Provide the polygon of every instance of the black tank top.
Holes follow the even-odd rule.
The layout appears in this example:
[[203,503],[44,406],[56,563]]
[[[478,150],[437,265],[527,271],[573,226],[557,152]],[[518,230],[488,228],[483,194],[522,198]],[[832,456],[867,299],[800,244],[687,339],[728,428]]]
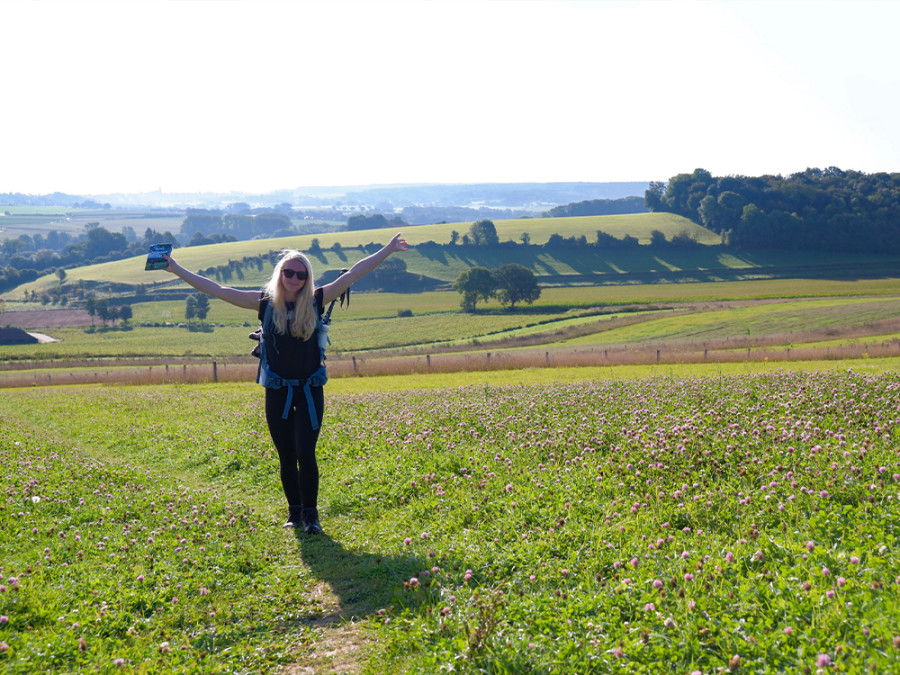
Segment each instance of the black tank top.
[[[289,330],[284,334],[277,333],[273,326],[265,326],[266,357],[270,370],[284,379],[305,380],[321,366],[321,355],[318,342],[318,327],[307,341],[292,335]],[[324,312],[323,293],[322,288],[317,288],[313,296],[319,316]],[[265,312],[269,298],[261,297],[258,314],[260,321],[264,321]],[[288,306],[289,317],[293,316],[294,304],[289,302]]]

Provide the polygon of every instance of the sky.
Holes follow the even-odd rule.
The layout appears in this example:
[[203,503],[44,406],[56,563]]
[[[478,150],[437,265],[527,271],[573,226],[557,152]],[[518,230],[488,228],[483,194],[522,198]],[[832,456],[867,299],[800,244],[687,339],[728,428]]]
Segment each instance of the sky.
[[0,0],[0,97],[0,192],[94,194],[154,192],[264,192],[301,187],[425,183],[661,181],[702,167],[716,176],[778,174],[833,166],[867,172],[900,172],[900,43],[894,35],[900,22],[900,0],[249,0]]

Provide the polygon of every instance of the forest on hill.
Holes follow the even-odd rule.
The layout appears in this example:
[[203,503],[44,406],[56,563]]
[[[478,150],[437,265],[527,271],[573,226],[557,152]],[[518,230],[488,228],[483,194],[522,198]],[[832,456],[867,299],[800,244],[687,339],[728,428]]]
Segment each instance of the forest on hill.
[[666,183],[653,181],[645,194],[646,205],[650,210],[679,214],[720,234],[727,247],[750,250],[825,251],[869,253],[900,253],[900,173],[865,173],[830,167],[825,169],[812,168],[785,177],[768,175],[756,177],[734,176],[715,177],[703,169],[674,176]]

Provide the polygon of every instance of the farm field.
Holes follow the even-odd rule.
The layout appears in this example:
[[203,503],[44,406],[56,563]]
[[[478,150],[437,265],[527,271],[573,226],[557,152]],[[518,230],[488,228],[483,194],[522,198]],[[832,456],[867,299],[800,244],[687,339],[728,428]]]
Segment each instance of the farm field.
[[285,509],[256,385],[243,384],[33,388],[0,391],[0,460],[4,465],[0,511],[0,670],[11,673],[50,672],[261,672],[285,665],[325,672],[355,668],[362,672],[601,672],[605,673],[830,672],[894,672],[900,663],[900,571],[897,502],[900,497],[900,382],[893,362],[822,363],[806,373],[759,364],[553,370],[336,380],[329,385],[320,456],[324,537],[297,536],[280,528]]
[[148,227],[162,232],[169,231],[178,232],[185,216],[163,212],[147,211],[132,211],[117,209],[99,211],[62,207],[36,206],[30,207],[18,206],[16,207],[4,207],[3,211],[9,211],[10,215],[0,216],[0,240],[17,237],[24,234],[30,236],[37,234],[45,235],[52,230],[74,234],[82,233],[87,223],[97,223],[111,231],[117,232],[127,225],[141,235]]
[[[899,351],[900,309],[895,280],[873,280],[866,282],[799,282],[792,285],[771,281],[629,287],[547,289],[536,304],[509,313],[490,303],[473,315],[459,312],[457,293],[391,294],[355,294],[348,309],[336,308],[329,353],[333,361],[357,356],[373,359],[411,355],[472,354],[475,359],[524,349],[571,352],[590,350],[628,354],[628,360],[652,358],[657,350],[673,359],[692,360],[705,351],[733,360],[733,350],[820,350],[822,355],[806,354],[803,358],[823,358],[831,348],[871,344],[871,355],[889,355],[882,350]],[[27,345],[8,345],[0,348],[0,385],[4,379],[2,371],[32,363],[37,367],[85,367],[93,363],[108,368],[148,359],[173,365],[194,361],[247,362],[250,345],[247,335],[257,323],[254,314],[212,299],[206,330],[189,329],[183,322],[184,301],[141,302],[133,306],[134,316],[129,330],[69,326],[41,328],[40,316],[54,317],[54,312],[34,311],[22,318],[32,317],[28,328],[51,335],[57,342]],[[777,297],[777,293],[795,294],[791,297]],[[816,293],[845,293],[831,296]]]

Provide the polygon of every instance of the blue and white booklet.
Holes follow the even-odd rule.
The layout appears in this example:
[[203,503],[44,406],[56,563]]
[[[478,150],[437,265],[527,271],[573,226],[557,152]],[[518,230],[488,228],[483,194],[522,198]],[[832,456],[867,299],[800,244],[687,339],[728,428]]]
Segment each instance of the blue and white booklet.
[[167,268],[168,263],[164,256],[169,256],[173,249],[173,244],[153,244],[150,247],[145,266],[145,270],[163,270]]

